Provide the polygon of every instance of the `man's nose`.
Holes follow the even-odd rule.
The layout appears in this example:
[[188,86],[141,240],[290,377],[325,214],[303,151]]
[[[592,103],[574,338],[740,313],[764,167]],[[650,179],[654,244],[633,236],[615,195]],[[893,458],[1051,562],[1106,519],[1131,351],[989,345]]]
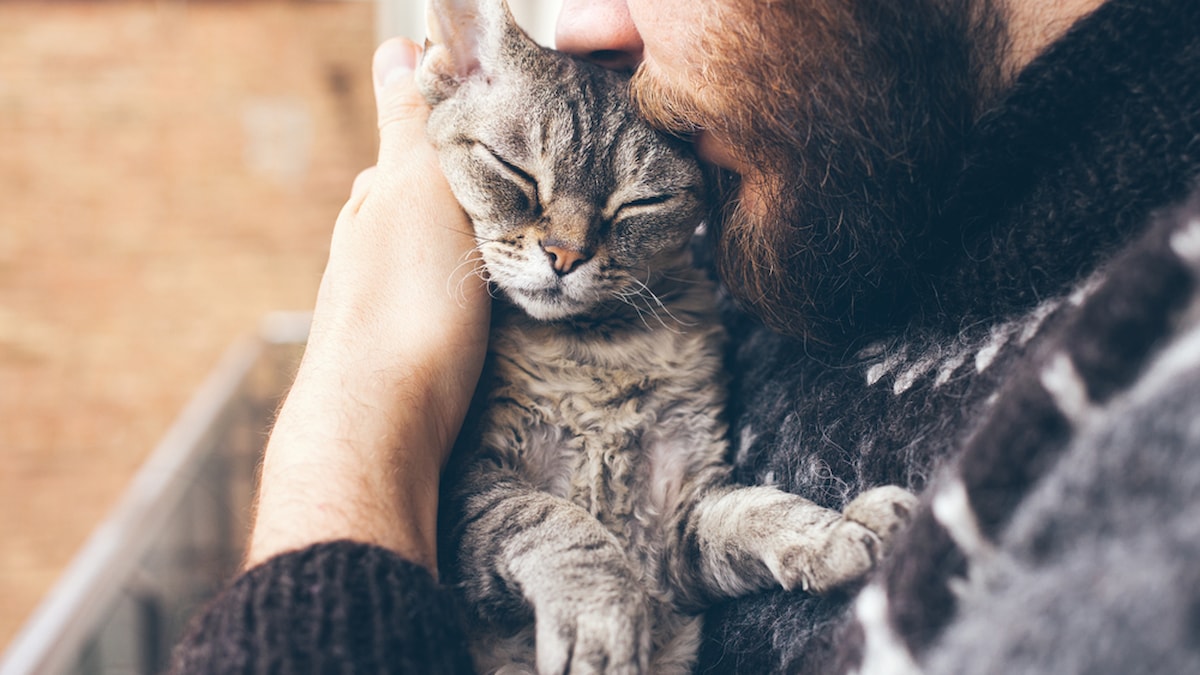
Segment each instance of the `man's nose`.
[[633,71],[642,59],[643,45],[641,37],[632,21],[625,0],[564,0],[556,26],[556,48],[614,70]]

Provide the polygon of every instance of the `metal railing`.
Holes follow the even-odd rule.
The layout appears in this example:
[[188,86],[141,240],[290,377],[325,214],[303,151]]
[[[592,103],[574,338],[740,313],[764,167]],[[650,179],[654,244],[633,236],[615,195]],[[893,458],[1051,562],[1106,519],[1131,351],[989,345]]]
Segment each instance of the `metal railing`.
[[290,383],[307,334],[309,314],[272,314],[265,318],[258,335],[235,344],[196,393],[136,475],[114,510],[94,532],[0,660],[0,675],[56,675],[61,673],[146,674],[161,672],[189,617],[237,573],[249,523],[256,472],[267,430],[282,395]]

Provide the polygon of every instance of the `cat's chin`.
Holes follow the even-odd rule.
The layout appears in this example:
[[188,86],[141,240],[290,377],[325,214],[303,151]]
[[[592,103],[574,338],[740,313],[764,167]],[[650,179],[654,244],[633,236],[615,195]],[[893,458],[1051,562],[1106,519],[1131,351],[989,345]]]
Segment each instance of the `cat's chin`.
[[560,321],[570,319],[586,313],[593,308],[589,305],[568,299],[558,294],[548,298],[541,295],[534,295],[519,291],[508,290],[505,294],[512,304],[530,317],[538,321],[549,322]]

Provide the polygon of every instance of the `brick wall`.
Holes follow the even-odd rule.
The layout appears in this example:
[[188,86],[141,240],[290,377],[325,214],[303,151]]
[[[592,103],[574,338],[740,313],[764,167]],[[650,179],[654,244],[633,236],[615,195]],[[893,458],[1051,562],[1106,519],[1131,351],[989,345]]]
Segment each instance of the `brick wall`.
[[309,309],[324,261],[330,228],[355,173],[373,161],[375,139],[369,68],[375,38],[371,3],[224,2],[115,2],[0,2],[0,542],[0,646],[8,641],[90,531],[115,502],[123,486],[225,347],[270,309]]

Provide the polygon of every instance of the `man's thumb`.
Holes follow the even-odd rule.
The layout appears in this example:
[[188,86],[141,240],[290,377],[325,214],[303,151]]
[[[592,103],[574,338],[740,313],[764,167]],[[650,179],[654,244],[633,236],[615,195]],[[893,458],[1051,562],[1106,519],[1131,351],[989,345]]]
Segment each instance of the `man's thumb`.
[[387,128],[395,124],[416,124],[423,129],[428,110],[427,104],[415,85],[414,71],[422,50],[418,45],[404,38],[392,38],[379,46],[375,53],[373,63],[373,77],[378,116],[378,122],[381,133],[387,133]]

